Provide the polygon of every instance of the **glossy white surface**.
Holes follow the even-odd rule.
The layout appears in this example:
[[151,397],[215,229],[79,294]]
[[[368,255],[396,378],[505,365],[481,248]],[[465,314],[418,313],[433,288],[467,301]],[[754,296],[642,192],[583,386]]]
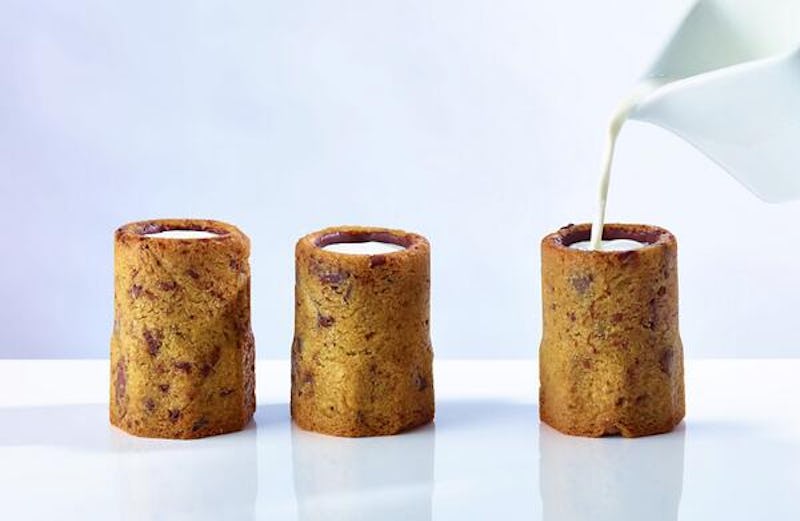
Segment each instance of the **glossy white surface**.
[[3,519],[140,519],[399,520],[618,520],[797,519],[800,515],[800,410],[795,401],[800,392],[800,360],[689,361],[687,368],[688,419],[672,434],[638,439],[583,439],[564,436],[538,423],[535,399],[536,367],[525,361],[450,361],[436,365],[437,419],[434,425],[401,436],[367,439],[340,439],[300,431],[289,423],[287,406],[288,366],[282,362],[261,362],[258,366],[259,407],[254,422],[244,432],[196,441],[147,440],[131,437],[108,426],[105,402],[106,361],[1,361],[0,368],[0,509]]

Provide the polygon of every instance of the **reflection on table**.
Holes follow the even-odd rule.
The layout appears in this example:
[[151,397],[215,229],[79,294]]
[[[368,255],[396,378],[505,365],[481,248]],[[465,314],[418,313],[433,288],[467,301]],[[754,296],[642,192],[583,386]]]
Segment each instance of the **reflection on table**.
[[113,474],[119,499],[119,512],[122,519],[137,520],[145,519],[194,520],[200,519],[249,520],[255,519],[255,504],[258,486],[257,427],[252,421],[244,431],[200,440],[157,440],[136,438],[117,431],[112,440],[115,456],[116,470]]
[[544,519],[548,521],[569,521],[573,520],[616,521],[626,519],[656,521],[673,521],[677,520],[683,485],[685,428],[683,423],[676,430],[668,434],[632,439],[616,437],[592,439],[564,435],[545,425],[540,426],[540,487]]
[[295,490],[298,504],[298,516],[301,521],[368,520],[426,521],[431,519],[435,438],[433,424],[413,431],[395,436],[353,439],[332,437],[304,431],[295,426],[292,430],[292,454]]

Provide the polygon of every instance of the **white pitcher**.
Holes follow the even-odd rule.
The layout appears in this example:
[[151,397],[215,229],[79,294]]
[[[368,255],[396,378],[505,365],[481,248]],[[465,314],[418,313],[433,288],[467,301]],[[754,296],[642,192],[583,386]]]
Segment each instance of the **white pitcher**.
[[766,202],[780,202],[800,198],[800,0],[700,0],[693,7],[637,89],[650,92],[630,111],[629,118],[656,124],[667,129],[686,140],[724,168],[748,189]]

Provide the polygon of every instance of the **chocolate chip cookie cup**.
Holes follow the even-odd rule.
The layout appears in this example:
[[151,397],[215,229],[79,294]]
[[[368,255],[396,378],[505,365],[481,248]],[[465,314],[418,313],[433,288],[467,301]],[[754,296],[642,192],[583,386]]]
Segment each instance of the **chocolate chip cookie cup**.
[[678,324],[677,241],[668,230],[648,225],[606,224],[603,239],[628,239],[644,243],[642,248],[623,251],[589,251],[571,248],[572,244],[589,239],[591,224],[567,226],[545,237],[541,242],[543,332],[539,355],[540,379],[540,417],[543,422],[566,434],[594,437],[613,434],[631,438],[671,431],[684,417],[684,380],[682,346]]
[[186,219],[162,219],[125,224],[115,232],[115,318],[111,341],[110,420],[113,425],[137,436],[168,438],[197,438],[240,430],[250,421],[255,408],[254,381],[254,342],[250,321],[250,298],[249,239],[234,226],[217,221]]
[[[291,414],[294,421],[303,429],[339,436],[356,437],[396,434],[432,421],[434,414],[432,351],[429,332],[430,246],[426,238],[413,233],[382,228],[344,226],[324,229],[301,238],[296,245],[295,333],[291,351],[292,367]],[[377,243],[393,246],[396,251],[373,254],[342,253],[325,248],[335,245]]]

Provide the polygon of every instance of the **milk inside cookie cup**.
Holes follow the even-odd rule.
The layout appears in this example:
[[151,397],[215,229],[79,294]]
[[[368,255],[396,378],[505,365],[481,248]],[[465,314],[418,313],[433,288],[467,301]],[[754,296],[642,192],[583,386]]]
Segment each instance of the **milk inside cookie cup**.
[[545,240],[551,240],[554,245],[588,253],[612,255],[651,246],[668,239],[672,235],[666,230],[658,227],[647,225],[608,223],[604,225],[602,239],[605,247],[599,250],[592,250],[589,246],[592,224],[566,225],[553,234],[549,235]]
[[[626,251],[635,250],[643,247],[647,244],[641,242],[629,239],[610,239],[608,240],[601,240],[600,247],[596,250],[603,251]],[[580,241],[575,243],[570,244],[570,248],[582,250],[595,250],[592,247],[591,241]]]
[[165,239],[202,239],[218,237],[219,234],[212,232],[201,230],[165,230],[163,231],[145,234],[147,237]]
[[317,246],[326,251],[343,254],[360,255],[388,254],[404,250],[408,247],[408,240],[403,236],[383,231],[347,231],[335,231],[319,237],[316,242]]
[[194,219],[164,219],[137,223],[130,227],[130,231],[147,239],[189,240],[218,239],[227,236],[230,232],[224,223],[213,221]]

